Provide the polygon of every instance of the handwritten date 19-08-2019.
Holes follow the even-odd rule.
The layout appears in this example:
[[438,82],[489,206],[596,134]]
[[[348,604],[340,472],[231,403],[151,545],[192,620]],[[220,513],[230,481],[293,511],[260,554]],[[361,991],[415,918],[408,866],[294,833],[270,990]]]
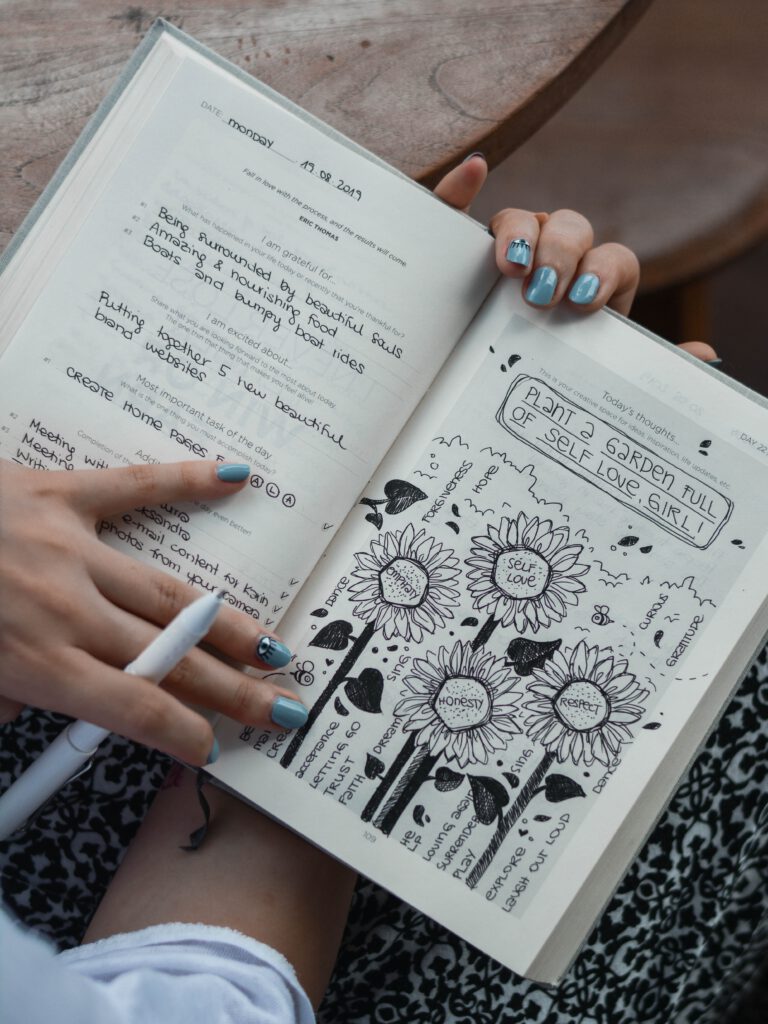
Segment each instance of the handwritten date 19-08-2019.
[[314,161],[306,160],[300,164],[301,169],[319,178],[338,190],[350,196],[358,202],[362,199],[363,192],[358,188],[354,187],[329,171],[323,169],[317,168]]

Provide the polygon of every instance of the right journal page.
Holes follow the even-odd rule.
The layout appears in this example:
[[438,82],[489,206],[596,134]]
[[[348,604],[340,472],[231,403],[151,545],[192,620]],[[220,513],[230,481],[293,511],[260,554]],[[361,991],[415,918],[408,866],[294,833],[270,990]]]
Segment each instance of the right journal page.
[[[299,654],[284,676],[311,709],[308,724],[291,736],[228,725],[226,750],[215,770],[224,781],[512,967],[551,981],[565,966],[632,854],[626,850],[600,861],[629,817],[625,846],[640,843],[745,665],[765,611],[768,484],[768,411],[760,404],[617,317],[535,312],[520,302],[518,284],[501,282],[368,489],[281,629]],[[531,966],[591,876],[592,895],[547,963]]]

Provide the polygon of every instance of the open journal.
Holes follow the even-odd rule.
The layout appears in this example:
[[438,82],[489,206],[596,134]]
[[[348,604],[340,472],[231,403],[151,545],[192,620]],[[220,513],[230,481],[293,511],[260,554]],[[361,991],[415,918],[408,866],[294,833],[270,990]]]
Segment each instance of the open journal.
[[200,457],[250,463],[250,486],[224,504],[132,509],[100,526],[102,539],[201,589],[226,588],[229,603],[284,638],[297,654],[277,677],[311,708],[307,725],[293,734],[218,722],[222,756],[210,770],[219,782],[435,918],[517,972],[550,983],[562,975],[676,786],[768,629],[768,411],[764,401],[616,316],[533,311],[520,300],[519,284],[498,278],[486,230],[163,22],[157,24],[8,249],[0,278],[0,443],[3,456],[43,471]]

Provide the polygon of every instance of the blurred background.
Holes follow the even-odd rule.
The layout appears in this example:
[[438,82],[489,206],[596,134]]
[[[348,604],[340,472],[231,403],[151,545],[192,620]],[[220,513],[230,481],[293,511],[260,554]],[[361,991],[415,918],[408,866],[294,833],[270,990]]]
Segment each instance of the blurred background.
[[642,265],[641,291],[631,317],[672,341],[709,340],[723,359],[723,372],[768,395],[768,312],[765,307],[768,288],[768,4],[763,0],[743,0],[725,5],[714,0],[656,0],[623,42],[566,106],[493,172],[472,214],[483,221],[504,205],[549,211],[565,205],[586,214],[593,223],[598,241],[617,240],[636,250]]

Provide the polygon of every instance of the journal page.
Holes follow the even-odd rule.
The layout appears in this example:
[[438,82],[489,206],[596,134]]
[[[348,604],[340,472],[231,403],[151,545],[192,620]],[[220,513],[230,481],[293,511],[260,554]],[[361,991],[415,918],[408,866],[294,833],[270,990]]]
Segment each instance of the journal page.
[[202,589],[226,588],[229,603],[271,627],[285,610],[495,280],[491,241],[478,225],[260,89],[252,79],[208,57],[173,33],[157,30],[145,58],[4,269],[0,282],[2,366],[0,373],[0,440],[3,456],[45,471],[201,458],[249,463],[252,472],[246,490],[224,504],[134,509],[101,524],[101,538]]
[[291,735],[225,724],[215,775],[517,971],[550,982],[564,970],[690,760],[765,631],[768,482],[768,410],[707,370],[613,316],[536,312],[519,299],[519,284],[502,280],[366,493],[355,517],[283,626],[297,660],[274,678],[293,686],[311,710],[307,725]]

